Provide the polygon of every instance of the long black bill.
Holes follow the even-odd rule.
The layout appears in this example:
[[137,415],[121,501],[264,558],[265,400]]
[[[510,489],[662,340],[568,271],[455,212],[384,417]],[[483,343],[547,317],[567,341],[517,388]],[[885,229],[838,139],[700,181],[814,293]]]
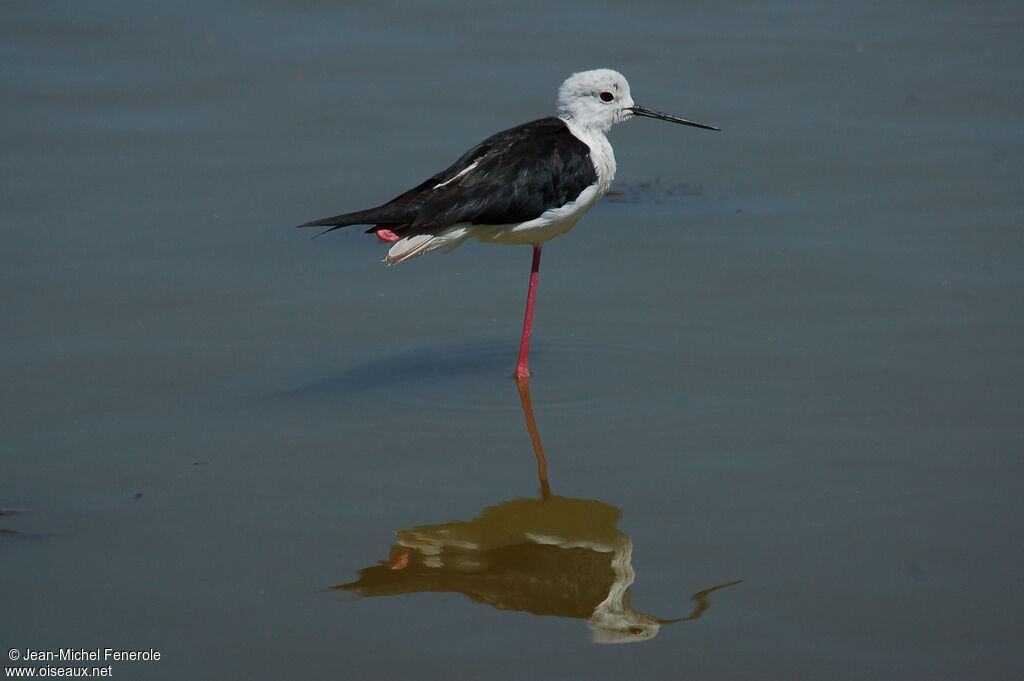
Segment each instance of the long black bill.
[[684,119],[659,112],[650,109],[639,105],[635,105],[627,109],[636,115],[650,117],[667,121],[686,125],[709,130],[720,131],[720,128]]

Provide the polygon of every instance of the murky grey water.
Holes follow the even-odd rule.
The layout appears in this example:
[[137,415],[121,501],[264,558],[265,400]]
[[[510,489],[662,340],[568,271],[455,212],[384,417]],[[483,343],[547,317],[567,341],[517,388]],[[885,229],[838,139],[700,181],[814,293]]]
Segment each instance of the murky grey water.
[[[1018,3],[858,5],[799,2],[688,7],[658,3],[385,4],[279,3],[8,3],[1,8],[2,54],[4,373],[0,508],[0,593],[4,649],[158,649],[161,661],[114,663],[113,678],[411,678],[1004,679],[1021,678],[1021,344],[1024,72]],[[624,71],[640,104],[722,126],[716,134],[638,119],[614,130],[621,185],[571,232],[544,249],[530,390],[554,504],[541,500],[534,449],[511,373],[527,280],[530,249],[470,244],[451,254],[384,268],[382,246],[354,230],[312,241],[290,225],[385,200],[437,170],[492,131],[551,113],[556,88],[570,72],[601,65]],[[595,645],[614,638],[620,622],[631,645]]]

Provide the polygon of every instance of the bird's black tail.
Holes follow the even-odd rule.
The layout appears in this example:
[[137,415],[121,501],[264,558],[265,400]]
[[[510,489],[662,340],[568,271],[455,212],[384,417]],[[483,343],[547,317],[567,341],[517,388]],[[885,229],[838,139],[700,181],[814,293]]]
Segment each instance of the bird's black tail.
[[314,220],[297,226],[297,228],[316,227],[330,227],[316,235],[318,237],[331,231],[347,226],[364,224],[369,225],[376,224],[382,217],[380,208],[372,209],[343,214]]
[[373,221],[365,214],[371,211],[361,211],[353,213],[348,213],[314,220],[297,226],[297,228],[330,226],[332,229],[359,224],[369,224]]

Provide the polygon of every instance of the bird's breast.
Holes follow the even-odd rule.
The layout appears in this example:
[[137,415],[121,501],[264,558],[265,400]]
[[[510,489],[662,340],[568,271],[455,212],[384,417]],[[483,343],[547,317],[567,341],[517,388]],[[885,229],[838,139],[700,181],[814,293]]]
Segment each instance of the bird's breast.
[[597,176],[597,193],[595,201],[605,194],[613,181],[616,170],[616,161],[612,147],[606,135],[602,131],[580,126],[574,121],[570,119],[563,119],[573,135],[585,143],[590,149],[590,154]]
[[592,142],[588,142],[592,152],[592,157],[598,177],[598,198],[604,195],[609,188],[614,178],[616,170],[616,162],[612,148],[606,137],[601,136]]

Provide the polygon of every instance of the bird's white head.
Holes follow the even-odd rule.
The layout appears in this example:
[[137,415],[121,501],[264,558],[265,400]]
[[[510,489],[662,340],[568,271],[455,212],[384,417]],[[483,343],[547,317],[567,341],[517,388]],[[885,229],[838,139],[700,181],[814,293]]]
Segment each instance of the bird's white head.
[[623,75],[611,69],[597,69],[575,73],[561,85],[558,94],[558,115],[580,127],[606,133],[614,125],[635,115],[646,116],[697,127],[714,130],[718,128],[668,115],[635,104],[631,96],[629,84]]
[[605,132],[613,125],[624,120],[630,116],[629,107],[634,105],[628,83],[623,75],[611,69],[597,69],[575,73],[562,84],[558,93],[558,116],[571,120],[581,127],[598,129]]

